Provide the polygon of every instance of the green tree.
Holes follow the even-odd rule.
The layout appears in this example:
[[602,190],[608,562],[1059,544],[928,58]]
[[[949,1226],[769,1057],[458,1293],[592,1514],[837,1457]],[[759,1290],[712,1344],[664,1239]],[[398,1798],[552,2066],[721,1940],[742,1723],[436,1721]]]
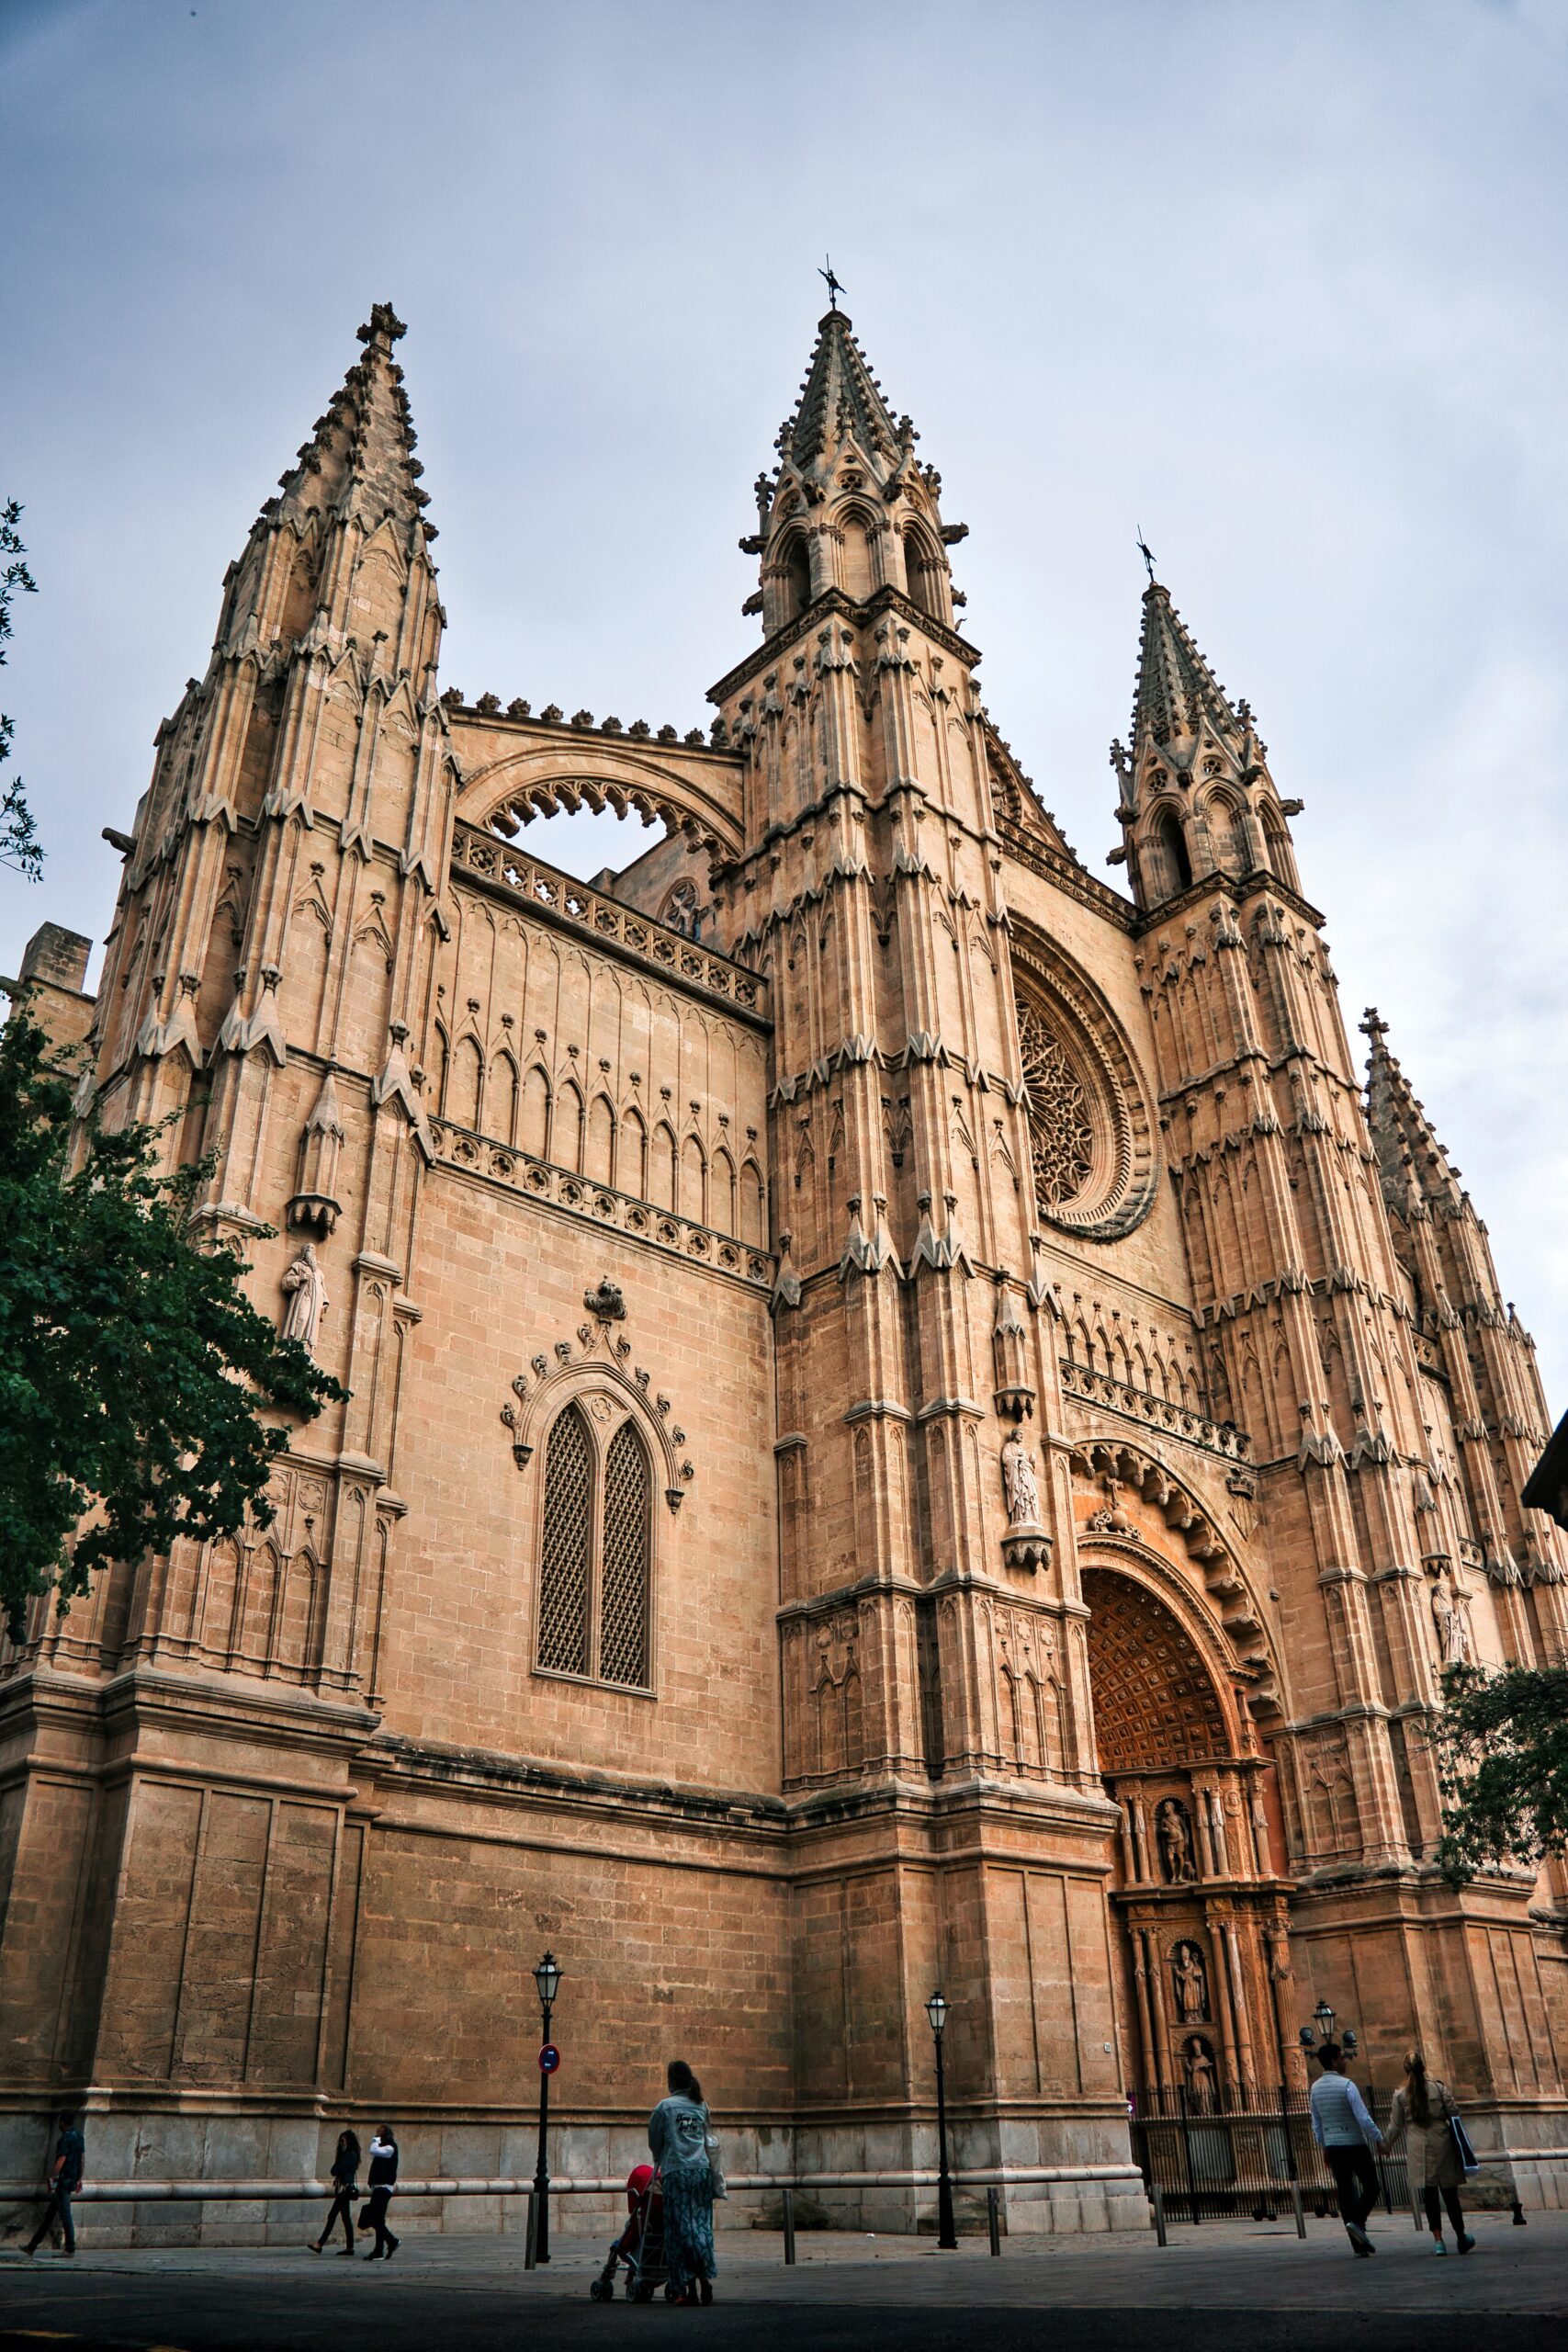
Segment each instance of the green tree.
[[1444,1826],[1437,1856],[1450,1884],[1462,1885],[1490,1864],[1538,1865],[1545,1856],[1568,1853],[1568,1665],[1535,1668],[1514,1665],[1494,1673],[1471,1665],[1448,1668],[1442,1678],[1445,1703],[1430,1735],[1437,1754]]
[[85,1157],[68,1173],[76,1071],[53,1048],[21,998],[0,1033],[0,1616],[18,1639],[28,1596],[54,1587],[63,1603],[104,1564],[165,1551],[178,1535],[199,1541],[271,1521],[264,1491],[274,1459],[290,1442],[288,1425],[260,1418],[266,1408],[307,1422],[345,1393],[297,1340],[283,1340],[242,1291],[246,1264],[233,1245],[204,1239],[194,1216],[211,1163],[161,1173],[161,1130],[138,1125],[109,1131],[88,1111]]
[[[0,865],[12,868],[35,882],[40,879],[43,854],[20,777],[0,778]],[[36,594],[36,583],[25,561],[26,550],[17,530],[22,509],[14,499],[0,509],[0,666],[7,661],[6,645],[12,635],[11,603],[17,593]],[[0,712],[0,769],[10,760],[15,723]]]

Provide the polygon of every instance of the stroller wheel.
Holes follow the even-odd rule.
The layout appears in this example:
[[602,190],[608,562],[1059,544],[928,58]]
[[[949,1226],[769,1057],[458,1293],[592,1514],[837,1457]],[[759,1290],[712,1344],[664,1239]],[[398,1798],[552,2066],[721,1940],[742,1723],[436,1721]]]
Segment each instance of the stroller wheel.
[[596,2277],[591,2283],[590,2290],[591,2299],[597,2302],[611,2300],[613,2290],[612,2285],[602,2277]]
[[651,2301],[654,2290],[651,2284],[637,2282],[633,2292],[633,2299],[640,2303]]

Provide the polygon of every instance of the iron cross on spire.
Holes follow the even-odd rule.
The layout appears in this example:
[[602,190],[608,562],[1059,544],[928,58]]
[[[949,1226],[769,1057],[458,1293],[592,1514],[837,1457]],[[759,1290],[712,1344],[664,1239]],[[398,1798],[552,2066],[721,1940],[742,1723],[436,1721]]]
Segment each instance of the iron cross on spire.
[[837,311],[837,294],[845,289],[833,272],[830,260],[830,255],[825,254],[826,267],[819,269],[818,274],[823,277],[829,288],[831,309]]
[[1138,529],[1136,542],[1141,555],[1145,562],[1150,583],[1154,584],[1155,573],[1155,561],[1151,550],[1144,539],[1140,526]]

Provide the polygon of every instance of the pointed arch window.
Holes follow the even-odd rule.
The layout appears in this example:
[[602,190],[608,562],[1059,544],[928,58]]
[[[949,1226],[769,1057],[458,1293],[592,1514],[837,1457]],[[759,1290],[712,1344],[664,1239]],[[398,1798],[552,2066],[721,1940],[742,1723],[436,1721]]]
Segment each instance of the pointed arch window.
[[648,1451],[630,1414],[614,1397],[594,1394],[566,1405],[547,1437],[537,1607],[536,1663],[540,1670],[642,1690],[650,1685],[652,1533],[652,1475]]
[[784,558],[784,572],[786,591],[786,618],[792,619],[805,611],[811,601],[810,559],[806,538],[797,535],[789,543]]

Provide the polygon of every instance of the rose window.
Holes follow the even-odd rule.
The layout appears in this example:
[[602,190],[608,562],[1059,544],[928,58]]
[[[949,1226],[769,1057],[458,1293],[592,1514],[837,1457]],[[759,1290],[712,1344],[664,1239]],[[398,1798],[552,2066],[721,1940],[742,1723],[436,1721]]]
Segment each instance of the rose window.
[[1079,1075],[1059,1039],[1032,1005],[1024,1003],[1019,1009],[1019,1026],[1035,1193],[1043,1211],[1055,1210],[1078,1198],[1094,1167],[1094,1135],[1089,1098]]

